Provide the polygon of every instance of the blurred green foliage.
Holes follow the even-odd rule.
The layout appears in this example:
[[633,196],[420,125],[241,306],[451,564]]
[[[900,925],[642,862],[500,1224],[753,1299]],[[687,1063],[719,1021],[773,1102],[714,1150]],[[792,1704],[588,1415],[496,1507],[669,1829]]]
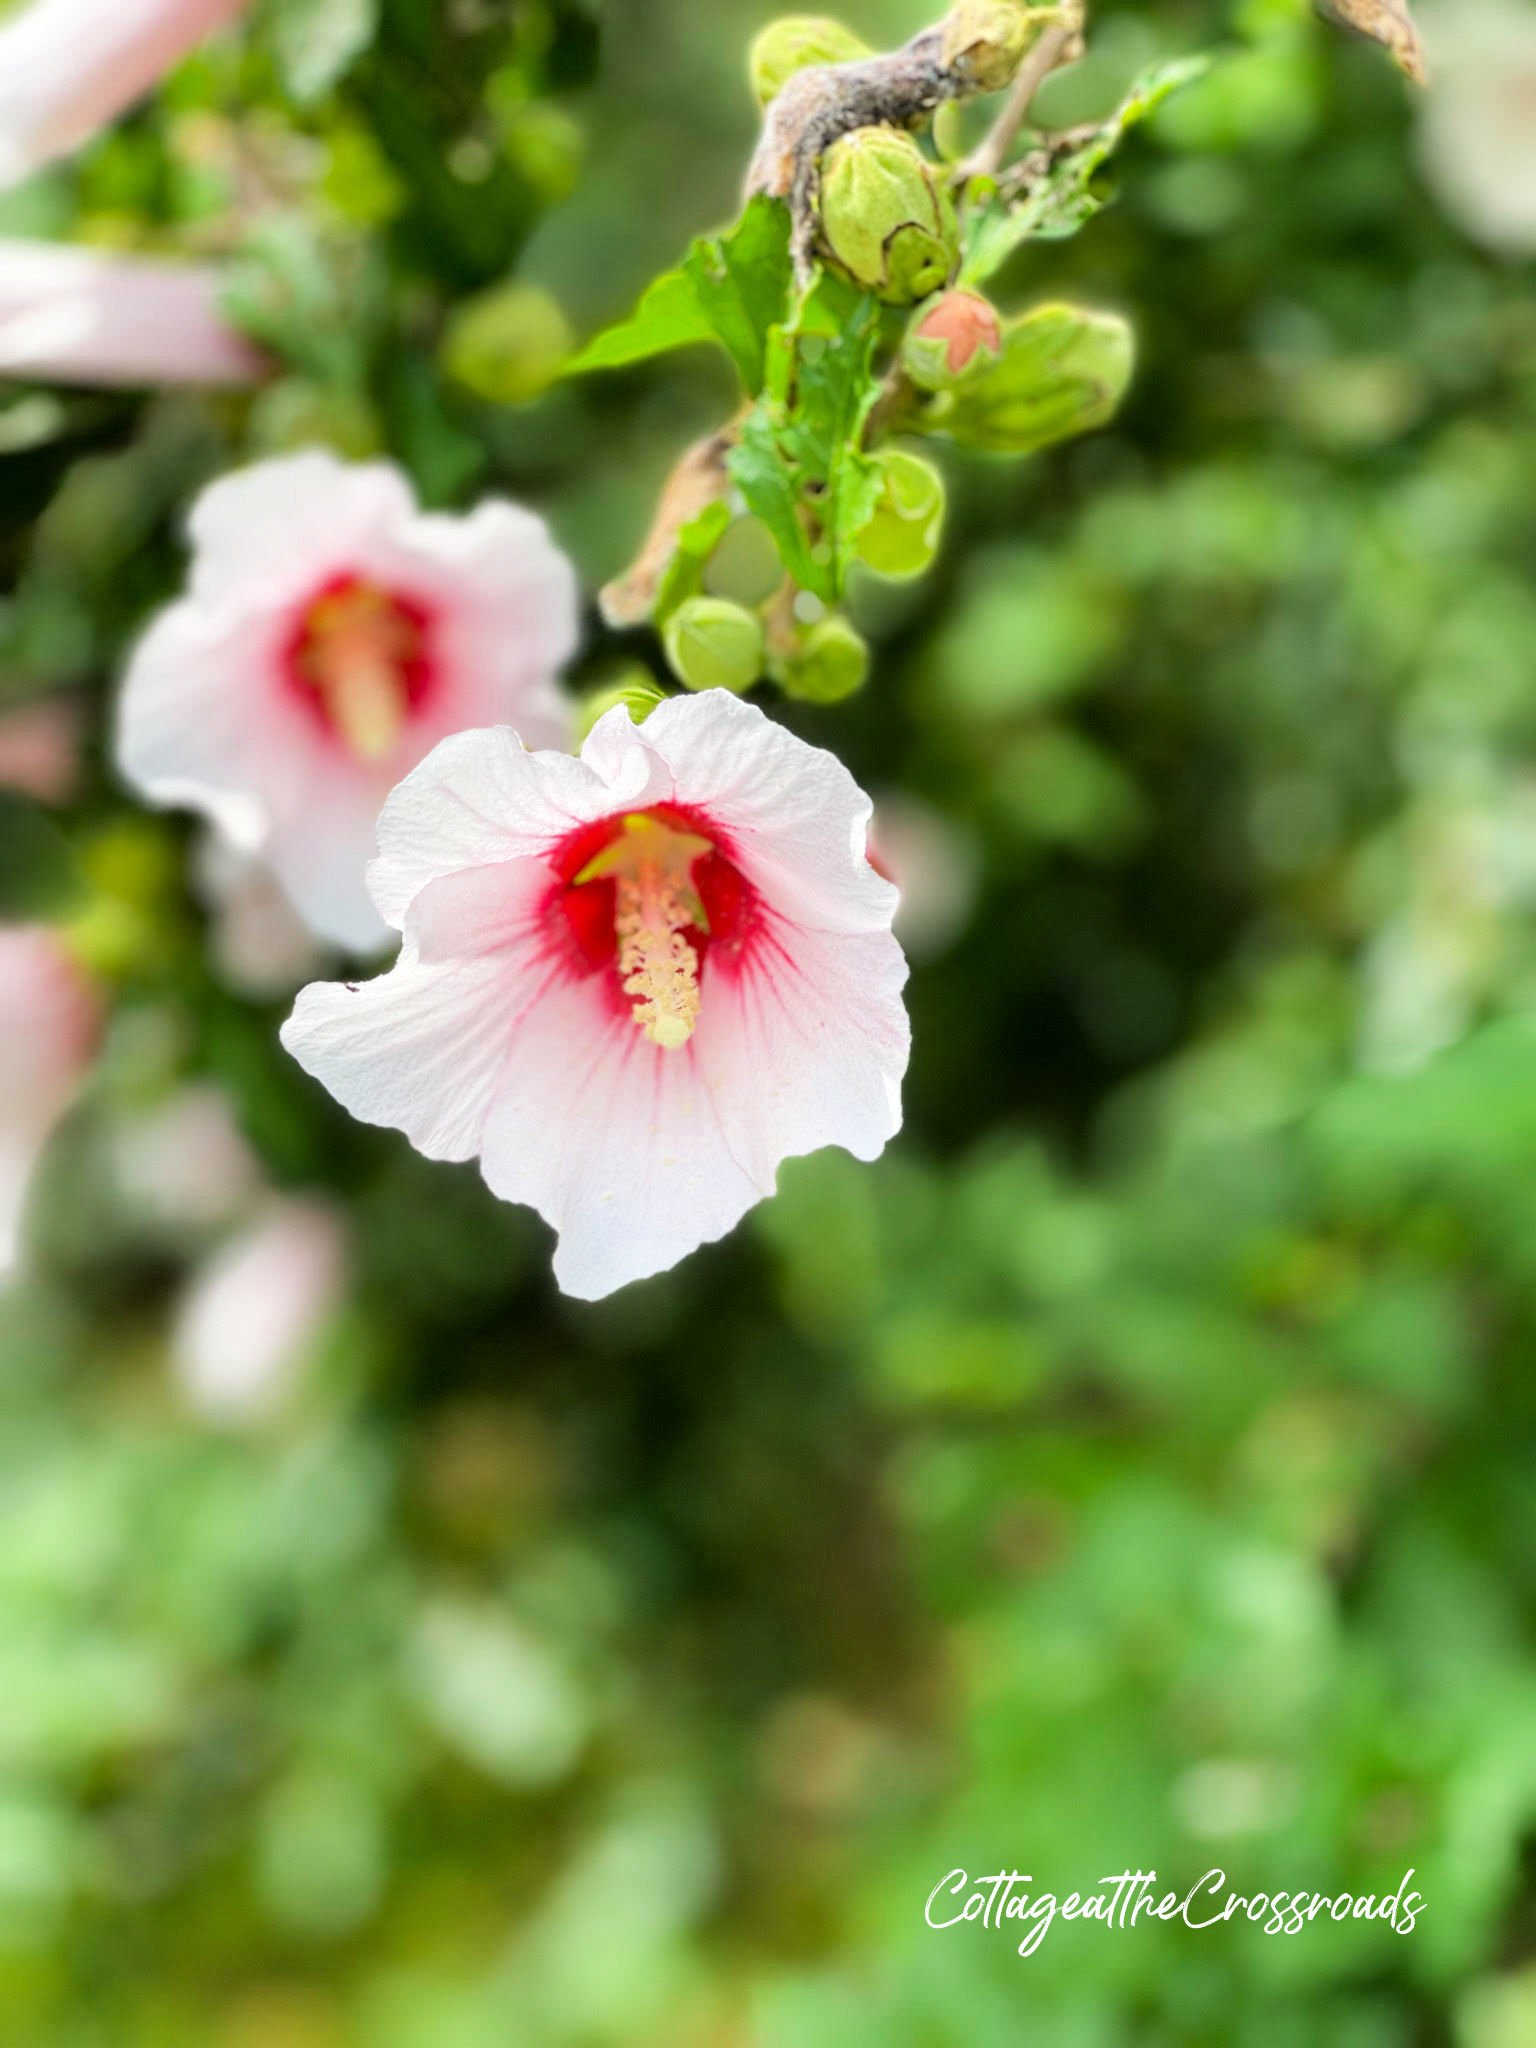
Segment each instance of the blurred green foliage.
[[[115,994],[101,1068],[46,1160],[28,1277],[0,1297],[0,2034],[19,2048],[1176,2048],[1526,2048],[1536,2036],[1536,1389],[1536,783],[1536,315],[1529,271],[1478,254],[1418,180],[1411,104],[1379,53],[1334,39],[1292,0],[1105,2],[1090,62],[1047,88],[1060,123],[1099,115],[1147,60],[1219,42],[1228,54],[1128,144],[1120,199],[1071,244],[1031,247],[995,283],[1009,305],[1066,293],[1134,317],[1140,371],[1114,429],[1021,467],[955,451],[942,563],[924,582],[855,585],[875,675],[855,705],[783,711],[875,788],[922,796],[974,857],[976,897],[962,929],[916,968],[908,1131],[877,1166],[807,1160],[736,1240],[593,1308],[553,1294],[540,1226],[339,1113],[279,1052],[281,1002],[240,995],[219,969],[179,824],[135,815],[100,760],[121,650],[180,574],[179,516],[194,489],[233,460],[311,439],[400,458],[434,502],[502,488],[546,508],[592,590],[628,559],[676,447],[721,417],[726,373],[698,355],[524,397],[495,340],[515,293],[591,332],[732,206],[755,124],[744,53],[769,11],[746,0],[634,0],[599,11],[570,0],[442,9],[423,0],[273,0],[77,161],[0,200],[0,229],[238,257],[235,302],[285,364],[255,399],[5,391],[0,699],[83,703],[92,737],[83,789],[53,816],[8,797],[0,813],[5,915],[67,915]],[[264,1181],[329,1197],[346,1214],[353,1278],[280,1413],[241,1432],[202,1417],[167,1363],[177,1302],[232,1224],[170,1188],[179,1149],[143,1152],[144,1127],[193,1087],[227,1102]],[[925,1929],[922,1904],[947,1870],[1012,1864],[1063,1893],[1139,1865],[1182,1889],[1219,1864],[1239,1889],[1391,1890],[1410,1864],[1429,1906],[1412,1937],[1349,1921],[1300,1936],[1058,1927],[1028,1962],[1000,1935]],[[661,668],[654,640],[594,622],[584,682]],[[877,45],[922,25],[919,0],[849,0],[848,25]]]

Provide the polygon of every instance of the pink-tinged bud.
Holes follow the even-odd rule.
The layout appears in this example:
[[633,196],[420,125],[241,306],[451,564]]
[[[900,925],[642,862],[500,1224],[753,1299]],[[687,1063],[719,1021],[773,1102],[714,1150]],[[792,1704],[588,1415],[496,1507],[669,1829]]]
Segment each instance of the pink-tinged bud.
[[957,289],[944,292],[922,309],[911,325],[903,343],[903,364],[911,380],[922,390],[934,392],[951,389],[969,375],[998,362],[1002,351],[1002,333],[998,313],[987,299],[969,290]]
[[213,30],[241,12],[247,0],[33,0],[0,28],[0,188],[20,181],[38,167],[77,148],[147,92],[173,66]]
[[0,239],[0,376],[76,384],[118,386],[170,384],[241,385],[257,381],[267,361],[227,320],[219,308],[224,276],[215,268],[112,255],[80,246]]

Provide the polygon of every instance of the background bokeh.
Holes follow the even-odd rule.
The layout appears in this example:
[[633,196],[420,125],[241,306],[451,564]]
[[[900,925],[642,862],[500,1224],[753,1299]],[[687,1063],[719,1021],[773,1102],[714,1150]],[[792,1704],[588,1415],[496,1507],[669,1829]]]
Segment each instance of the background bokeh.
[[[231,259],[236,303],[284,365],[254,396],[0,388],[0,763],[47,796],[0,795],[0,910],[61,921],[109,1012],[99,1064],[43,1161],[22,1274],[0,1293],[0,2036],[18,2048],[1487,2048],[1536,2043],[1536,1021],[1536,309],[1531,269],[1458,171],[1492,125],[1460,77],[1431,134],[1391,66],[1287,0],[1104,2],[1092,65],[1051,85],[1058,121],[1090,114],[1146,59],[1218,43],[1228,55],[1126,150],[1119,203],[1073,242],[1025,250],[1000,297],[1071,293],[1135,315],[1142,365],[1118,426],[1021,468],[956,457],[943,565],[920,584],[858,591],[877,675],[852,708],[782,713],[856,769],[912,895],[914,1057],[904,1137],[871,1169],[832,1154],[799,1163],[735,1239],[597,1307],[554,1294],[542,1225],[341,1113],[279,1051],[275,1028],[310,960],[263,892],[176,821],[137,812],[106,765],[113,683],[130,636],[178,584],[188,497],[232,461],[315,440],[401,459],[434,504],[505,490],[546,511],[591,592],[626,560],[673,453],[730,403],[726,370],[702,352],[517,404],[560,339],[617,315],[692,234],[728,216],[754,127],[743,62],[761,0],[465,1],[271,0],[79,158],[0,199],[0,231]],[[1239,1889],[1392,1891],[1410,1864],[1429,1905],[1416,1930],[1320,1923],[1304,1936],[1058,1927],[1029,1962],[1001,1935],[926,1930],[922,1903],[945,1871],[1012,1863],[1063,1893],[1138,1865],[1183,1888],[1219,1864]],[[844,18],[877,43],[922,25],[922,0],[848,0]],[[582,682],[656,651],[593,617]]]

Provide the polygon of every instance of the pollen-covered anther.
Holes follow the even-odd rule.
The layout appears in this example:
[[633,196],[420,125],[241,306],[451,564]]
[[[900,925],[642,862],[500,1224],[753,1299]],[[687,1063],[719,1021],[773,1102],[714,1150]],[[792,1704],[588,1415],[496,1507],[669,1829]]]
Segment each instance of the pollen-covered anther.
[[695,922],[697,912],[663,870],[646,864],[635,877],[621,874],[617,879],[615,927],[619,945],[618,968],[624,993],[635,998],[631,1015],[652,1042],[672,1050],[687,1043],[698,1023],[700,1000],[697,954],[683,933]]

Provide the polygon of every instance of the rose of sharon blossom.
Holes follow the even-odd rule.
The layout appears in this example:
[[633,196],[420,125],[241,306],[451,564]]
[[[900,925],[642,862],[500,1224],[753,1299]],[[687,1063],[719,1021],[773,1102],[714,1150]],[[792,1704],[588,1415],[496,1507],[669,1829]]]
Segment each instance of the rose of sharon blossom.
[[536,1207],[559,1233],[554,1272],[564,1291],[590,1300],[666,1267],[724,1233],[773,1188],[780,1161],[832,1144],[872,1160],[900,1126],[899,1086],[908,1057],[904,959],[890,929],[897,894],[865,858],[869,803],[837,759],[800,741],[728,692],[668,699],[637,729],[624,706],[602,716],[577,757],[530,752],[505,728],[447,739],[390,798],[369,883],[382,913],[405,933],[398,965],[368,985],[316,984],[301,993],[283,1043],[359,1119],[401,1129],[429,1158],[478,1160],[495,1194]]
[[90,987],[53,932],[41,926],[0,926],[0,1277],[15,1264],[23,1204],[33,1168],[55,1123],[69,1106],[90,1063],[97,1036],[98,1013]]
[[577,641],[577,590],[573,571],[536,516],[507,502],[487,501],[465,518],[421,513],[402,474],[388,464],[350,465],[311,451],[263,463],[212,484],[194,506],[190,524],[194,558],[187,594],[156,619],[133,656],[119,709],[118,757],[124,773],[151,802],[199,809],[242,851],[262,855],[307,923],[323,937],[358,951],[378,946],[388,934],[364,886],[378,814],[386,794],[448,733],[509,720],[536,745],[564,744],[571,720],[554,678]]
[[76,148],[133,103],[210,32],[242,11],[247,0],[28,0],[0,26],[0,187],[16,182],[41,165]]

